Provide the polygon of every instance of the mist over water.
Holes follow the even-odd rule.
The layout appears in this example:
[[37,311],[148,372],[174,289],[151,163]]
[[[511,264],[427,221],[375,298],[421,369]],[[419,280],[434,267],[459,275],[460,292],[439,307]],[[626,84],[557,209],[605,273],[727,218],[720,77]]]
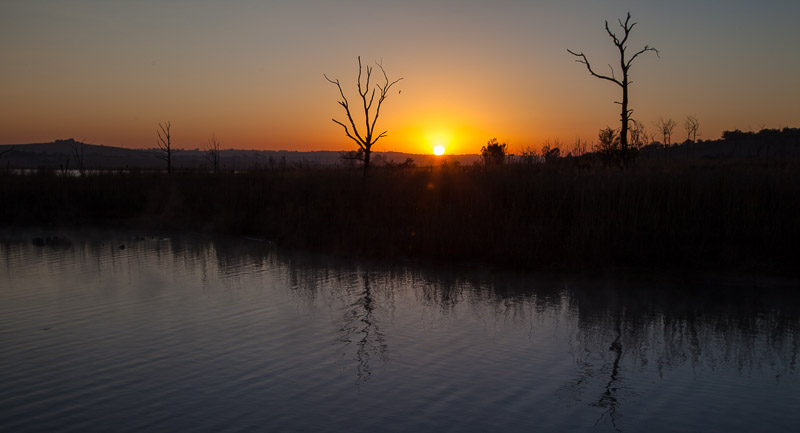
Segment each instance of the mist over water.
[[689,279],[631,280],[549,277],[493,271],[342,260],[284,252],[257,241],[181,235],[169,238],[97,231],[68,233],[71,243],[37,246],[30,239],[44,234],[4,231],[0,237],[0,431],[28,432],[89,431],[312,431],[316,432],[439,431],[796,431],[800,425],[797,360],[800,343],[800,306],[796,287],[771,283],[699,283]]

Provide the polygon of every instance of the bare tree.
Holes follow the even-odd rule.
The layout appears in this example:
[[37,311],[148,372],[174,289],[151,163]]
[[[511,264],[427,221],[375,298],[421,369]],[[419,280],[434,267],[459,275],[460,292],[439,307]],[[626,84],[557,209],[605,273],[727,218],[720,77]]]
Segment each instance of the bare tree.
[[[346,113],[349,126],[333,117],[332,121],[343,127],[347,136],[358,144],[359,148],[363,151],[364,178],[368,172],[371,152],[371,148],[378,140],[387,135],[387,130],[376,135],[375,128],[382,104],[386,98],[391,87],[403,79],[401,78],[390,82],[386,73],[381,63],[376,63],[380,69],[384,79],[383,84],[375,83],[373,87],[369,86],[373,68],[369,66],[363,67],[359,55],[358,60],[359,70],[357,84],[358,92],[363,104],[365,130],[360,133],[355,123],[349,102],[344,93],[339,80],[330,78],[324,74],[323,75],[327,81],[337,86],[342,100],[337,102],[343,107]],[[371,117],[370,111],[376,101],[375,112]],[[375,99],[377,91],[377,102]]]
[[662,143],[667,154],[669,154],[669,149],[671,145],[671,136],[676,125],[676,122],[670,118],[666,120],[660,118],[655,124],[661,134],[663,139]]
[[695,115],[687,115],[684,123],[684,127],[687,133],[687,141],[690,141],[689,146],[689,150],[686,158],[690,158],[694,157],[696,141],[699,134],[699,121]]
[[163,124],[159,123],[159,129],[157,130],[158,138],[157,144],[159,152],[155,156],[163,160],[167,163],[167,172],[169,175],[172,171],[171,166],[172,157],[178,150],[173,148],[171,142],[171,123],[168,121]]
[[639,150],[647,144],[648,136],[644,123],[636,120],[632,120],[630,130],[630,146],[634,149]]
[[208,141],[206,148],[206,157],[211,167],[214,174],[218,174],[220,169],[220,142],[213,133],[212,136]]
[[606,31],[619,51],[620,57],[620,66],[622,74],[621,79],[617,78],[613,67],[609,64],[611,72],[611,76],[599,74],[592,68],[586,56],[583,52],[577,53],[568,49],[567,51],[578,58],[576,61],[585,65],[592,76],[612,82],[621,87],[622,91],[622,102],[616,102],[621,104],[621,127],[619,135],[620,142],[620,146],[623,156],[627,155],[628,149],[628,126],[633,110],[628,108],[629,101],[628,88],[631,83],[629,76],[629,71],[634,60],[640,55],[649,51],[655,52],[660,58],[658,49],[646,45],[640,50],[636,52],[630,57],[626,57],[627,43],[630,34],[632,30],[637,23],[630,23],[631,16],[628,12],[625,22],[618,20],[620,26],[624,32],[622,39],[609,29],[608,21],[604,22]]
[[73,140],[73,146],[71,152],[71,154],[77,165],[77,169],[82,177],[85,175],[85,151],[88,145],[83,141]]
[[687,133],[687,139],[693,142],[696,142],[696,139],[699,134],[699,121],[695,115],[687,115],[684,123],[684,127]]

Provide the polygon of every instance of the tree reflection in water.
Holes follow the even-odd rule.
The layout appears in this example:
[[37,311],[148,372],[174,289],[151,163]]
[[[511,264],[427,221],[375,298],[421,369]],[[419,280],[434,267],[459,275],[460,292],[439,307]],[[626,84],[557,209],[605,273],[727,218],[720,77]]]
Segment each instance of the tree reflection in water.
[[327,289],[328,308],[333,313],[332,320],[339,323],[339,335],[338,342],[342,344],[340,351],[342,357],[352,356],[356,364],[356,386],[369,380],[372,375],[375,361],[388,362],[388,346],[381,324],[380,313],[394,311],[394,286],[399,277],[390,270],[384,269],[375,270],[362,269],[350,261],[297,253],[291,254],[279,253],[269,244],[251,241],[247,242],[204,241],[184,243],[177,239],[168,243],[183,262],[197,262],[204,276],[206,272],[206,261],[213,258],[222,278],[234,278],[233,285],[239,282],[241,275],[258,270],[278,273],[303,307],[308,310],[314,310],[317,301],[321,299],[320,291]]
[[346,352],[348,347],[354,344],[356,349],[355,355],[357,363],[356,385],[368,381],[372,373],[372,363],[375,358],[379,359],[383,362],[387,362],[387,345],[375,311],[379,307],[370,283],[370,275],[368,271],[363,271],[362,278],[361,291],[349,296],[350,301],[343,316],[344,325],[340,329],[341,334],[340,339],[345,345],[342,351]]
[[597,422],[609,421],[617,431],[622,429],[622,404],[636,398],[640,390],[625,384],[625,375],[653,370],[660,378],[669,380],[670,371],[689,366],[693,371],[714,370],[721,366],[732,367],[742,373],[761,371],[774,372],[776,379],[795,372],[800,339],[800,314],[795,290],[759,290],[727,286],[709,287],[658,288],[632,288],[572,290],[568,298],[576,313],[573,351],[579,377],[566,388],[580,401],[587,395],[592,404],[604,409]]
[[619,387],[620,364],[623,352],[622,341],[622,318],[624,313],[619,312],[616,316],[614,330],[615,338],[612,342],[608,350],[613,353],[613,360],[609,379],[605,386],[605,390],[602,394],[597,405],[605,410],[598,419],[595,424],[596,425],[607,417],[617,431],[621,431],[617,424],[617,413],[618,403],[617,394]]
[[[290,288],[292,298],[309,313],[326,309],[336,332],[339,356],[353,360],[356,387],[376,376],[378,363],[389,362],[390,344],[401,331],[393,321],[396,292],[404,295],[397,303],[413,311],[405,323],[422,329],[408,331],[409,335],[435,327],[421,322],[450,320],[456,330],[460,320],[481,320],[487,324],[503,322],[535,332],[540,329],[566,330],[573,369],[555,397],[599,409],[597,422],[623,431],[625,413],[643,392],[642,373],[663,379],[655,387],[669,387],[679,367],[709,371],[724,367],[744,373],[768,372],[778,381],[796,371],[800,339],[800,295],[795,288],[767,290],[728,284],[642,283],[579,281],[500,272],[427,269],[413,266],[367,265],[321,257],[282,253],[263,243],[180,238],[165,239],[148,236],[145,241],[128,241],[124,255],[117,247],[118,243],[99,242],[73,243],[77,255],[108,257],[112,266],[134,260],[139,249],[146,250],[171,266],[202,274],[202,282],[220,280],[223,287],[236,291],[251,276],[263,271]],[[18,265],[8,250],[0,249],[9,270]],[[404,347],[395,343],[394,352]],[[451,314],[466,311],[471,315]]]
[[180,252],[182,262],[215,259],[220,274],[241,274],[241,268],[252,266],[280,273],[298,298],[310,308],[321,299],[320,292],[324,288],[332,320],[338,324],[343,357],[351,350],[356,364],[356,383],[365,382],[374,372],[374,361],[388,361],[387,334],[393,331],[385,313],[394,314],[395,292],[411,292],[423,314],[420,320],[439,320],[458,308],[465,307],[486,322],[504,320],[535,330],[547,320],[564,321],[555,325],[569,330],[576,373],[560,396],[586,402],[604,410],[598,422],[606,420],[619,428],[625,402],[635,398],[638,391],[626,378],[626,374],[651,370],[664,379],[672,370],[683,366],[714,369],[724,365],[743,371],[774,369],[776,380],[795,371],[800,343],[800,295],[794,286],[764,290],[755,283],[748,285],[691,283],[683,281],[635,282],[554,278],[536,278],[529,275],[498,272],[431,269],[399,265],[360,265],[352,261],[313,256],[283,254],[262,245],[252,244],[243,249],[240,243],[206,242],[192,248],[173,239],[172,249]]
[[[759,422],[768,421],[770,409],[783,411],[795,401],[789,396],[775,397],[774,391],[791,393],[795,384],[800,337],[800,293],[795,282],[736,285],[728,283],[701,284],[675,280],[634,282],[535,276],[497,271],[431,268],[341,260],[279,251],[265,242],[186,237],[140,236],[100,233],[96,239],[75,235],[67,252],[31,245],[31,236],[17,235],[18,241],[0,241],[0,264],[7,276],[24,269],[30,256],[42,261],[42,268],[93,279],[127,278],[145,283],[135,292],[144,306],[161,299],[186,299],[190,307],[206,305],[201,289],[223,313],[210,315],[222,324],[239,323],[239,328],[221,327],[220,335],[237,339],[245,354],[255,354],[254,359],[235,367],[259,369],[270,379],[274,364],[296,374],[325,379],[320,386],[351,388],[351,381],[375,395],[390,391],[417,404],[416,391],[426,385],[419,405],[434,414],[469,405],[496,404],[497,413],[516,415],[547,400],[558,400],[558,406],[580,406],[582,410],[564,411],[608,429],[624,430],[627,423],[641,423],[638,411],[645,407],[654,418],[672,415],[673,405],[697,402],[710,395],[718,407],[726,404],[724,393],[732,389],[738,400],[731,410],[753,408]],[[218,343],[218,359],[234,360],[224,339]],[[278,351],[274,358],[261,360],[261,343]],[[252,310],[222,298],[229,297],[255,301]],[[750,389],[758,391],[761,404],[749,405]],[[227,318],[229,304],[244,317]],[[114,284],[102,295],[116,300]],[[380,369],[390,356],[397,368]],[[185,276],[187,281],[162,279],[166,276]],[[306,350],[320,351],[306,358]],[[330,372],[329,365],[345,366]],[[774,379],[781,387],[768,387]],[[254,337],[252,345],[241,342]],[[684,398],[699,391],[706,394]]]

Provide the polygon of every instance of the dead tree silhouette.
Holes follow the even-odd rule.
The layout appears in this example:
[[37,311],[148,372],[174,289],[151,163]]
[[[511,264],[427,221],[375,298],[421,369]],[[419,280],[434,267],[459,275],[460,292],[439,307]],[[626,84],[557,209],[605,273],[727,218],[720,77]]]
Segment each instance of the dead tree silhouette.
[[629,127],[630,139],[629,144],[633,149],[638,150],[645,146],[647,144],[647,139],[648,135],[644,123],[641,122],[634,119],[632,119],[630,129]]
[[690,150],[687,157],[693,157],[696,141],[699,134],[699,129],[700,125],[699,121],[695,115],[687,115],[684,123],[684,127],[687,133],[687,141],[690,141]]
[[666,119],[660,118],[655,124],[661,134],[663,139],[662,143],[664,147],[667,158],[669,158],[670,149],[672,144],[671,141],[671,137],[674,129],[677,123],[671,118]]
[[622,154],[627,157],[628,153],[628,126],[633,110],[628,108],[629,104],[629,93],[628,89],[631,82],[629,78],[629,71],[634,60],[640,55],[649,51],[654,51],[660,58],[658,49],[647,46],[633,54],[630,58],[626,58],[627,43],[630,34],[632,30],[637,23],[630,23],[631,16],[629,12],[624,23],[620,20],[618,21],[624,32],[624,36],[620,39],[615,33],[610,30],[608,21],[604,22],[606,31],[619,51],[620,57],[620,66],[622,73],[622,78],[618,79],[615,74],[614,69],[610,64],[611,76],[599,74],[592,68],[586,56],[583,52],[577,53],[568,49],[567,51],[574,56],[579,57],[576,61],[585,65],[592,76],[615,83],[622,88],[622,101],[617,103],[621,104],[621,112],[620,145]]
[[214,174],[218,174],[220,170],[220,143],[216,136],[212,134],[212,137],[208,141],[206,148],[206,157],[210,164],[212,170]]
[[695,115],[687,115],[684,124],[685,129],[687,133],[687,140],[691,140],[692,142],[696,142],[697,137],[699,134],[699,128],[700,124],[699,121]]
[[[381,63],[376,63],[382,72],[384,80],[383,85],[376,83],[371,89],[370,82],[373,69],[370,65],[363,68],[359,55],[358,60],[359,70],[357,84],[358,92],[363,104],[365,127],[363,134],[359,132],[353,117],[348,99],[345,95],[339,80],[330,78],[324,74],[323,75],[327,81],[337,86],[341,99],[338,103],[343,107],[346,113],[349,126],[333,117],[332,121],[343,127],[347,136],[358,144],[359,149],[363,150],[363,174],[366,179],[368,173],[371,151],[371,147],[381,138],[387,135],[387,130],[375,135],[375,128],[382,104],[386,98],[392,86],[404,78],[400,78],[390,82],[386,73]],[[377,102],[374,114],[371,119],[370,112],[375,102]],[[365,71],[366,78],[362,80]],[[378,99],[375,101],[376,91]]]
[[169,175],[172,171],[171,164],[173,154],[178,151],[172,147],[171,140],[171,123],[168,121],[164,124],[159,123],[159,130],[157,130],[158,138],[157,144],[159,152],[155,156],[163,160],[167,163],[167,172]]

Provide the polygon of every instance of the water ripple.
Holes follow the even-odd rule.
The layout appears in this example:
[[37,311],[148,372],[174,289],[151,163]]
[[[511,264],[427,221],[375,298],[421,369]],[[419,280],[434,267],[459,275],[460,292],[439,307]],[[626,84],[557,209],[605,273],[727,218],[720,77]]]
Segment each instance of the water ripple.
[[800,308],[794,291],[718,288],[632,290],[603,283],[553,281],[526,276],[352,262],[280,252],[240,240],[92,233],[73,235],[70,248],[38,247],[12,236],[0,244],[0,347],[0,431],[28,432],[315,431],[559,431],[796,430],[799,425],[796,362],[800,339]]

